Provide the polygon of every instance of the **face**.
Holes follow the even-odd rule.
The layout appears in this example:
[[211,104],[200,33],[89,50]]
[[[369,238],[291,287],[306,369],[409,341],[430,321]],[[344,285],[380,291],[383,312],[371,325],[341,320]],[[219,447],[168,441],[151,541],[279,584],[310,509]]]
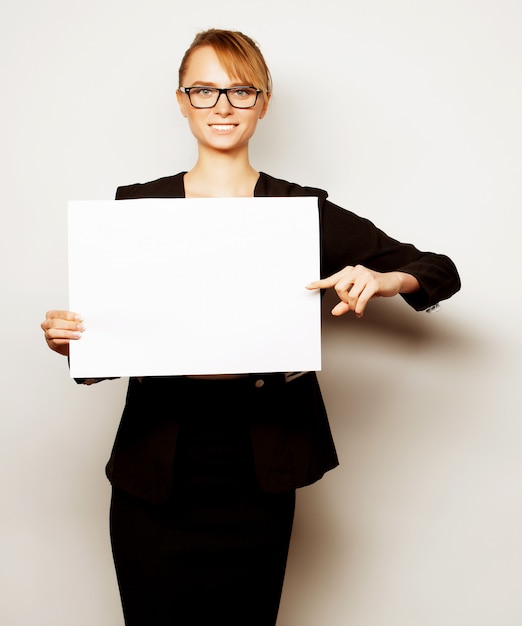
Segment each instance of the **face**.
[[[267,95],[260,93],[256,105],[250,109],[239,109],[232,107],[223,93],[214,108],[206,109],[197,109],[191,106],[187,93],[177,92],[177,97],[181,112],[188,120],[191,131],[197,140],[200,147],[206,147],[222,151],[232,151],[245,148],[255,131],[258,120],[264,118],[268,105]],[[193,51],[189,60],[188,68],[183,78],[183,87],[198,85],[210,86],[224,88],[245,84],[236,77],[230,77],[225,71],[212,47],[206,46]]]

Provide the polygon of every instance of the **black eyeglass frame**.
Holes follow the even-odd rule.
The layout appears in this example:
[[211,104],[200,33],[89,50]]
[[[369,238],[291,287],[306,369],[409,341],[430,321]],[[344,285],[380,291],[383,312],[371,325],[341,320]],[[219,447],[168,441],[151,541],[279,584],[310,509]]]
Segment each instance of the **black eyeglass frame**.
[[[193,108],[200,109],[207,109],[214,108],[217,104],[222,94],[225,94],[228,102],[233,108],[242,109],[251,109],[257,104],[258,96],[263,91],[252,86],[246,86],[244,85],[227,88],[208,87],[206,88],[216,90],[218,93],[216,100],[213,105],[203,106],[197,106],[193,104],[190,94],[191,90],[206,87],[203,85],[196,85],[191,87],[179,87],[179,90],[187,95],[190,103]],[[230,100],[228,93],[230,91],[239,90],[242,89],[254,89],[256,93],[254,104],[247,106],[238,106],[233,104]]]

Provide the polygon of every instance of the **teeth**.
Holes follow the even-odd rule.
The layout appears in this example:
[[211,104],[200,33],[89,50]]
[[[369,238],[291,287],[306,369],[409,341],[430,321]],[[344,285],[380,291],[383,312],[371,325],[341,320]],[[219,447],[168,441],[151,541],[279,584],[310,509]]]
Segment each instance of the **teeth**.
[[230,130],[234,128],[234,125],[215,125],[217,124],[211,126],[217,130]]

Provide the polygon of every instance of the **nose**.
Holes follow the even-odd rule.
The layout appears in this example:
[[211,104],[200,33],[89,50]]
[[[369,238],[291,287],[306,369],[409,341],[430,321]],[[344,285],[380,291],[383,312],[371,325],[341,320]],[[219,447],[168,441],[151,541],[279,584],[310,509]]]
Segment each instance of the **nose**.
[[214,108],[217,112],[222,114],[225,113],[229,113],[232,107],[227,97],[226,93],[221,93],[218,98],[218,100]]

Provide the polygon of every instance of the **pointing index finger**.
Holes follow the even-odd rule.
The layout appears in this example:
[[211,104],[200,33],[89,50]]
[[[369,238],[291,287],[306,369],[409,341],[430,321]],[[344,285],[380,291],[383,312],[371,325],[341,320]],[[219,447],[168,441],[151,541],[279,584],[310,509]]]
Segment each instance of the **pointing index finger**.
[[306,285],[306,289],[312,290],[333,287],[335,284],[335,280],[332,280],[332,277],[328,278],[327,278],[310,282]]

